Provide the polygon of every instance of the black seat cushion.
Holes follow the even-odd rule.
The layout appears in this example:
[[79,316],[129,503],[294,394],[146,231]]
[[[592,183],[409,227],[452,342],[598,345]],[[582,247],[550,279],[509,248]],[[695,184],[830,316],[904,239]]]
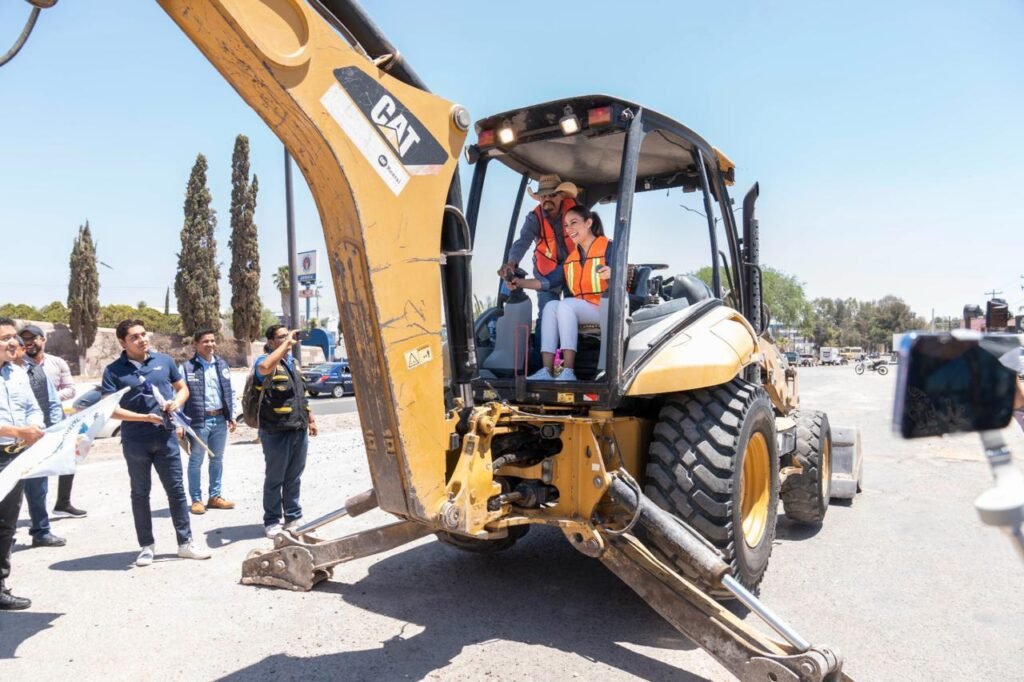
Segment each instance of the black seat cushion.
[[644,308],[632,315],[631,321],[629,327],[629,336],[632,337],[649,327],[659,322],[668,316],[690,306],[690,302],[685,298],[673,298],[673,300],[654,306]]
[[675,275],[673,283],[671,297],[673,299],[681,298],[685,297],[690,303],[695,303],[712,297],[712,293],[708,285],[694,275],[684,274],[682,275]]

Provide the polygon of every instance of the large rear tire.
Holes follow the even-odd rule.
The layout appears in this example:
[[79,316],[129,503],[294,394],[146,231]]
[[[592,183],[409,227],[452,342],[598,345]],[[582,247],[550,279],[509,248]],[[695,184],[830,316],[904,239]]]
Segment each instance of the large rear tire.
[[794,456],[802,468],[801,473],[788,476],[781,486],[781,497],[786,518],[804,525],[821,525],[829,504],[831,492],[832,448],[832,433],[827,415],[823,411],[793,414],[797,425],[796,452]]
[[863,364],[862,363],[858,363],[855,367],[855,373],[858,375],[863,375],[865,370],[865,368]]
[[888,368],[884,365],[879,365],[876,369],[877,373],[880,375],[885,376],[888,372]]
[[[720,550],[731,567],[733,576],[749,589],[754,590],[762,579],[768,564],[776,531],[779,474],[774,413],[765,390],[737,378],[728,384],[670,396],[661,409],[650,447],[646,475],[645,493],[652,501],[691,525]],[[681,557],[674,556],[672,548],[659,537],[653,536],[649,540],[679,569],[691,578],[696,577]],[[726,597],[729,593],[704,584],[715,596]]]

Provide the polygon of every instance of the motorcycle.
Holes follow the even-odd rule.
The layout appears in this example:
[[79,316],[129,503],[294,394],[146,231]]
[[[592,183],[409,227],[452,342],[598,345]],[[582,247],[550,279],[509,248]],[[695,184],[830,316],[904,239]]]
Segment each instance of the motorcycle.
[[867,371],[878,372],[876,373],[883,376],[888,373],[887,360],[883,359],[876,359],[872,360],[862,360],[857,362],[855,366],[855,371],[857,375],[863,375],[867,369]]

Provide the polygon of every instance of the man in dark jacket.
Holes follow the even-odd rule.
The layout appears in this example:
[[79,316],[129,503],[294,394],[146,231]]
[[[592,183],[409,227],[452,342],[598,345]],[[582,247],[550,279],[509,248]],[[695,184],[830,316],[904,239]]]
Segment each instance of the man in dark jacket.
[[265,475],[263,501],[265,534],[270,537],[282,531],[281,521],[283,515],[284,523],[283,530],[290,530],[298,526],[303,514],[299,500],[301,478],[305,465],[308,447],[308,436],[317,436],[317,426],[310,411],[302,376],[289,352],[297,341],[298,330],[290,331],[280,325],[271,325],[266,332],[266,354],[257,358],[254,368],[256,382],[264,385],[259,408],[259,435],[265,458]]
[[[190,453],[188,467],[188,485],[191,502],[190,510],[192,514],[204,514],[207,508],[225,510],[234,508],[236,504],[222,497],[223,460],[228,432],[234,432],[236,425],[232,411],[233,395],[230,379],[230,370],[226,362],[215,354],[217,346],[215,331],[203,328],[193,335],[194,356],[182,363],[181,369],[189,389],[189,397],[184,407],[185,414],[191,419],[191,427],[209,450],[189,435]],[[203,459],[209,454],[209,498],[204,506],[202,499],[201,476]]]

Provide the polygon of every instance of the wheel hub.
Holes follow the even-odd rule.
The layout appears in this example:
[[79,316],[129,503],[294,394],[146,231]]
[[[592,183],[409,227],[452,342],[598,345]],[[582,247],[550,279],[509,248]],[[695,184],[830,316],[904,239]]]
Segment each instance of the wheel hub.
[[740,483],[741,518],[744,541],[751,548],[756,547],[762,539],[767,529],[769,510],[771,471],[769,459],[769,448],[762,433],[754,433],[749,440],[745,451]]

